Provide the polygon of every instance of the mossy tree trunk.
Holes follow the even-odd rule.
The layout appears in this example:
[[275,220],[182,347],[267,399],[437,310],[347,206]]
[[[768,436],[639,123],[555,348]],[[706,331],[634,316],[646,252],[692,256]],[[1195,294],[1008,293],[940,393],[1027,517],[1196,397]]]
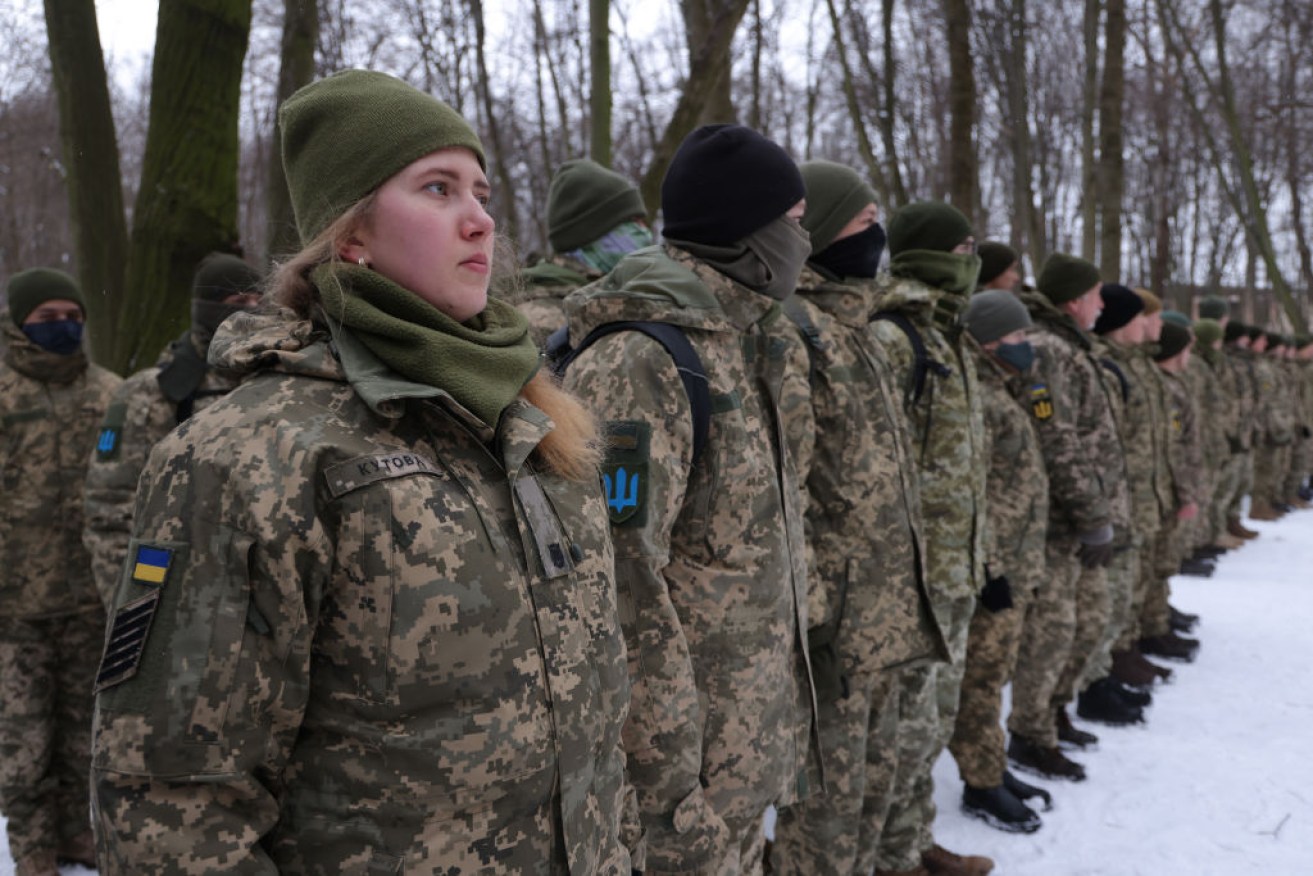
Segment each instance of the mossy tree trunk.
[[[318,0],[285,0],[277,101],[279,105],[301,87],[309,83],[315,76],[315,52],[319,28]],[[274,260],[295,252],[300,244],[281,158],[281,128],[275,118],[275,129],[270,148],[268,190],[268,260]]]
[[968,0],[944,0],[943,5],[950,67],[949,90],[950,133],[948,163],[950,201],[974,224],[979,216],[979,164],[975,142],[977,91],[971,47],[971,14]]
[[590,157],[599,164],[609,167],[612,160],[611,121],[612,117],[610,39],[609,22],[610,0],[589,0],[590,64]]
[[1120,282],[1121,273],[1122,213],[1124,191],[1123,116],[1125,85],[1126,8],[1124,0],[1106,0],[1104,62],[1099,104],[1098,202],[1100,214],[1100,269],[1105,282]]

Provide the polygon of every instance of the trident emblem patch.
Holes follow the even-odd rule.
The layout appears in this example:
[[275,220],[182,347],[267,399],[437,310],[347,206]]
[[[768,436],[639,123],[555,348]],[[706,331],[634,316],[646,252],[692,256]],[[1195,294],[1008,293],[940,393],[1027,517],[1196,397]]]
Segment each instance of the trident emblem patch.
[[1051,395],[1046,384],[1039,383],[1032,385],[1030,390],[1032,410],[1035,417],[1040,420],[1046,420],[1052,417],[1054,410]]
[[613,524],[620,524],[632,520],[642,507],[645,496],[646,466],[642,464],[628,466],[614,464],[604,466],[602,475],[605,495],[610,519]]

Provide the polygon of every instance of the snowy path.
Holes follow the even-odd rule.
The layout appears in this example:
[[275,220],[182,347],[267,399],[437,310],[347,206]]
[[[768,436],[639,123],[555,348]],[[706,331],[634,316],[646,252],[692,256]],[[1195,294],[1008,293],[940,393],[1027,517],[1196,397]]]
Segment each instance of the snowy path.
[[[952,759],[946,755],[937,766],[937,839],[951,850],[992,855],[998,876],[1222,876],[1313,874],[1313,511],[1305,511],[1274,524],[1249,524],[1262,530],[1263,537],[1221,560],[1214,579],[1173,579],[1173,603],[1182,610],[1202,614],[1202,648],[1196,663],[1177,666],[1172,684],[1157,688],[1146,727],[1117,730],[1085,724],[1102,738],[1099,750],[1075,757],[1087,766],[1090,778],[1082,784],[1044,783],[1055,795],[1054,810],[1043,814],[1044,828],[1030,836],[1005,835],[962,815],[958,807],[961,788]],[[6,848],[0,849],[0,876],[14,873]],[[89,873],[83,868],[64,868],[65,876]]]

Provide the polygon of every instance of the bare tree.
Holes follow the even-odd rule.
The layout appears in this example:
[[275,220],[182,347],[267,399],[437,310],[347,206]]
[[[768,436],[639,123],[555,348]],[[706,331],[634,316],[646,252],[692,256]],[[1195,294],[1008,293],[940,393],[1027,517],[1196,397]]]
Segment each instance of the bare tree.
[[[298,89],[313,80],[315,73],[315,47],[318,41],[320,16],[317,0],[284,0],[284,19],[282,32],[277,100],[279,106]],[[279,148],[281,137],[280,127],[275,117],[268,168],[267,208],[268,212],[268,257],[273,258],[293,251],[298,243],[294,217]]]
[[948,96],[950,119],[948,158],[949,177],[948,186],[950,201],[974,222],[980,208],[979,166],[975,139],[977,94],[971,46],[971,13],[967,0],[943,0],[950,70]]

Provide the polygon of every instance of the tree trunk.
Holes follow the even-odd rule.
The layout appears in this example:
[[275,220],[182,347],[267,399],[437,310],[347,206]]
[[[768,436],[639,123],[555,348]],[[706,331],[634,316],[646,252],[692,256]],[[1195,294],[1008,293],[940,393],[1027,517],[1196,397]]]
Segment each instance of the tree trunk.
[[[285,0],[277,99],[279,106],[298,89],[311,82],[315,75],[315,52],[319,30],[318,0]],[[268,249],[266,262],[296,252],[300,243],[281,157],[281,127],[275,114],[275,126],[270,151],[267,201],[268,217]]]
[[889,184],[874,153],[873,146],[867,133],[865,120],[856,90],[853,76],[848,59],[848,51],[843,36],[841,22],[835,0],[826,0],[833,33],[835,52],[839,61],[842,77],[842,86],[858,149],[882,204],[887,204],[890,199]]
[[1095,185],[1095,154],[1096,102],[1098,94],[1099,70],[1098,33],[1102,2],[1098,0],[1086,0],[1083,25],[1085,60],[1085,71],[1081,120],[1081,201],[1082,233],[1081,256],[1092,261],[1096,259],[1098,206]]
[[122,371],[117,355],[120,315],[124,306],[124,282],[128,243],[117,143],[93,0],[45,0],[45,15],[53,78],[58,98],[61,137],[78,277],[85,296],[92,358],[106,366]]
[[1029,52],[1026,0],[1011,0],[1007,7],[1008,51],[1004,63],[1006,82],[1006,97],[1010,121],[1008,129],[1012,146],[1014,217],[1012,240],[1022,251],[1029,253],[1033,270],[1037,275],[1049,253],[1041,214],[1036,205],[1033,181],[1034,162],[1031,136],[1028,75]]
[[978,158],[975,145],[976,87],[970,40],[971,26],[970,8],[967,0],[942,0],[946,24],[950,74],[948,95],[950,118],[949,153],[949,199],[974,224],[979,211],[980,199]]
[[611,74],[609,18],[610,0],[589,0],[590,64],[591,79],[590,104],[590,157],[603,166],[610,167],[612,160],[611,123]]
[[895,207],[900,207],[908,203],[909,197],[902,176],[895,133],[896,113],[896,93],[895,89],[896,67],[895,43],[893,30],[894,0],[882,0],[882,27],[884,55],[883,100],[879,116],[881,136],[885,151],[885,159],[889,167],[889,176]]
[[121,341],[115,345],[112,367],[125,373],[147,365],[188,322],[190,282],[198,261],[210,251],[238,249],[237,209],[238,116],[241,78],[251,19],[251,0],[173,0],[160,5],[154,60],[149,125],[139,194],[135,205],[126,286],[131,295],[120,314]]
[[1099,166],[1098,195],[1100,218],[1100,269],[1107,282],[1117,282],[1121,276],[1122,207],[1125,171],[1124,167],[1122,121],[1125,89],[1124,59],[1126,36],[1125,0],[1106,0],[1105,41],[1105,58],[1099,104]]
[[[718,22],[727,15],[732,15],[736,21],[741,20],[750,0],[680,0],[680,8],[684,19],[686,40],[690,58],[709,42]],[[699,84],[706,92],[697,120],[697,125],[737,122],[737,117],[732,98],[732,60],[729,56],[733,35],[725,47],[723,63],[717,64],[715,77]],[[692,85],[692,70],[686,89]]]
[[485,51],[486,35],[484,13],[482,0],[468,0],[470,13],[474,24],[477,86],[476,90],[482,102],[488,129],[488,138],[491,146],[494,175],[496,182],[494,189],[502,203],[499,211],[501,231],[512,240],[519,240],[518,221],[514,183],[509,171],[496,113],[492,98]]

